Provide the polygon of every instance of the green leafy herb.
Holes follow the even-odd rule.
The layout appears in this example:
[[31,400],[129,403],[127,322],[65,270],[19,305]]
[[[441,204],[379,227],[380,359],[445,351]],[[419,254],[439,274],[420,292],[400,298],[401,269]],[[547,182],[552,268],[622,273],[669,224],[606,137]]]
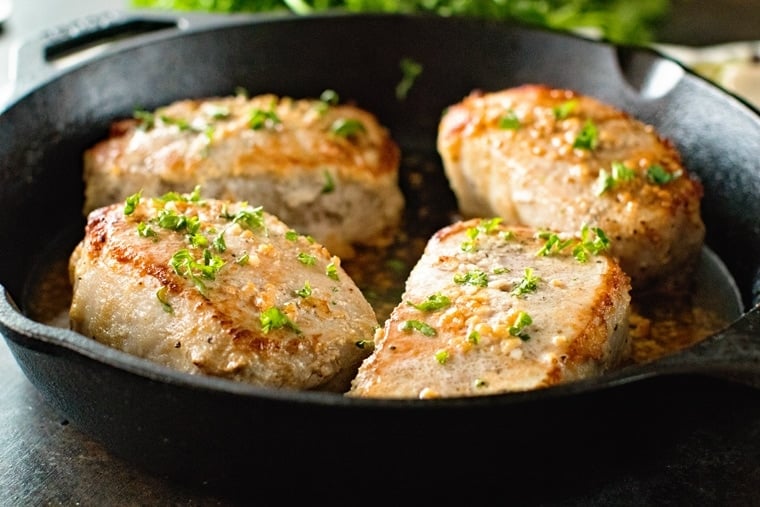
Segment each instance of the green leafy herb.
[[446,363],[449,360],[450,354],[446,349],[440,349],[435,352],[434,357],[437,362],[442,365]]
[[679,171],[672,173],[665,170],[662,166],[658,165],[651,165],[647,170],[646,175],[648,180],[653,183],[659,185],[663,185],[668,183],[680,177],[682,173]]
[[312,288],[308,280],[307,280],[301,288],[295,291],[295,294],[299,296],[299,297],[306,298],[312,295]]
[[427,323],[417,320],[406,320],[399,325],[399,329],[404,332],[410,332],[415,331],[419,332],[424,335],[430,337],[435,336],[437,333],[435,329]]
[[581,230],[581,238],[579,243],[573,248],[573,256],[580,262],[586,262],[590,255],[598,255],[609,248],[610,242],[603,230],[597,227],[590,227],[584,223]]
[[486,287],[488,284],[488,275],[484,271],[480,270],[472,270],[466,273],[455,273],[454,278],[455,283],[462,285],[471,285],[479,287]]
[[407,301],[407,304],[419,310],[427,312],[436,311],[447,307],[451,304],[451,300],[446,296],[439,292],[429,296],[422,302],[417,304]]
[[545,240],[544,244],[535,255],[540,256],[546,256],[561,252],[563,250],[568,246],[573,243],[573,239],[562,240],[557,233],[545,231],[538,232],[538,237]]
[[521,123],[519,119],[516,115],[514,111],[510,109],[499,119],[498,125],[500,129],[509,130],[517,130],[521,127]]
[[423,70],[423,66],[421,64],[410,58],[402,58],[399,63],[402,73],[402,77],[395,90],[395,94],[398,100],[405,100],[408,94],[416,80],[421,74]]
[[133,194],[127,197],[125,201],[125,205],[123,211],[124,215],[129,215],[133,214],[135,210],[141,199],[141,195],[142,191]]
[[532,319],[529,314],[523,311],[520,311],[517,316],[512,326],[510,326],[509,331],[510,335],[518,337],[524,341],[528,340],[530,336],[524,332],[525,327],[529,326],[533,323]]
[[652,42],[655,30],[669,12],[670,2],[666,0],[605,0],[439,0],[435,1],[421,0],[246,0],[131,0],[131,5],[137,8],[147,8],[211,11],[228,13],[241,12],[289,11],[298,15],[306,15],[333,9],[342,9],[352,12],[426,13],[449,17],[454,16],[465,16],[499,20],[517,20],[531,25],[571,31],[595,29],[603,37],[614,42],[644,44]]
[[331,173],[326,169],[323,174],[324,176],[324,183],[321,192],[322,194],[332,193],[335,189],[335,184],[334,179]]
[[519,297],[529,293],[535,292],[537,288],[540,278],[534,275],[534,272],[532,268],[529,267],[525,269],[525,273],[519,284],[511,291],[511,294]]
[[336,264],[332,262],[327,265],[326,270],[326,275],[331,279],[337,281],[339,280],[338,270],[336,265],[334,265]]
[[137,226],[138,235],[141,237],[148,238],[148,237],[155,238],[157,237],[157,233],[150,226],[144,222],[140,222]]
[[231,218],[232,222],[241,226],[243,229],[256,230],[264,228],[264,215],[263,208],[260,206],[255,208],[241,210]]
[[317,259],[315,255],[304,252],[299,252],[297,255],[297,260],[302,264],[311,266],[316,264]]
[[566,119],[575,109],[577,107],[578,101],[577,99],[571,99],[564,102],[557,106],[553,107],[553,114],[556,120],[561,120]]
[[600,170],[599,175],[595,183],[596,194],[601,195],[621,183],[633,180],[635,178],[636,174],[634,170],[629,168],[620,162],[613,162],[611,166],[611,172],[609,173],[603,169]]
[[168,313],[173,313],[173,308],[168,300],[168,289],[166,286],[162,286],[157,290],[156,295],[157,298],[161,304],[164,311]]
[[196,259],[190,250],[186,249],[181,249],[172,256],[169,263],[173,270],[179,275],[190,280],[204,297],[207,297],[207,289],[203,279],[214,280],[218,272],[224,264],[223,259],[217,255],[212,254],[209,250],[204,250],[201,260]]
[[598,143],[598,130],[595,124],[591,120],[587,120],[573,143],[573,148],[591,151],[597,147]]
[[276,307],[271,307],[260,313],[260,322],[262,327],[262,331],[266,334],[275,329],[288,328],[299,334],[301,333],[300,329],[296,326],[286,314]]
[[242,266],[247,264],[249,260],[249,254],[248,252],[244,252],[236,261],[237,264]]
[[251,129],[256,130],[260,130],[266,128],[272,128],[282,122],[274,110],[274,103],[270,110],[265,110],[256,108],[251,111],[248,124]]
[[360,120],[352,118],[339,118],[334,121],[329,130],[334,134],[340,137],[349,138],[354,137],[360,133],[365,131],[366,129],[364,125]]
[[133,116],[138,122],[138,128],[144,131],[151,130],[155,125],[155,116],[152,112],[145,110],[139,109],[133,110]]
[[610,241],[602,229],[597,227],[590,227],[586,224],[583,224],[580,232],[580,238],[572,238],[565,240],[561,240],[558,234],[545,231],[538,232],[538,237],[546,240],[543,246],[536,253],[537,256],[546,256],[558,253],[571,246],[573,247],[572,253],[576,260],[580,262],[586,262],[591,255],[597,255],[610,248]]

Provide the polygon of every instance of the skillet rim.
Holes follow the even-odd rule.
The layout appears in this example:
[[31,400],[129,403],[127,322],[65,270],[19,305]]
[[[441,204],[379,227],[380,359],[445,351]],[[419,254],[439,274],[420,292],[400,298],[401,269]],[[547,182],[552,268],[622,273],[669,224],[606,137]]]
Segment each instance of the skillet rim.
[[[471,397],[450,397],[427,400],[382,398],[351,398],[342,394],[255,386],[220,378],[183,373],[153,362],[107,346],[73,331],[36,322],[19,311],[5,287],[0,284],[3,296],[0,300],[0,326],[9,333],[3,333],[6,340],[12,340],[23,347],[31,348],[23,342],[33,340],[40,346],[63,350],[143,378],[184,388],[229,394],[249,398],[266,398],[277,401],[342,406],[377,407],[407,410],[411,407],[420,410],[448,409],[464,405],[468,408],[501,406],[588,393],[639,380],[641,376],[610,382],[608,374],[535,390]],[[201,15],[194,20],[200,24],[170,32],[159,31],[117,44],[109,51],[64,69],[52,71],[46,78],[31,86],[14,90],[13,97],[0,110],[0,117],[8,110],[21,104],[26,97],[65,75],[79,71],[106,58],[137,49],[154,41],[181,38],[191,34],[259,24],[289,22],[311,22],[323,20],[362,18],[374,19],[401,18],[418,22],[425,19],[440,20],[438,16],[426,14],[391,14],[351,13],[335,11],[301,17],[288,14],[275,14],[231,16]],[[572,33],[502,21],[453,19],[449,21],[431,21],[436,22],[499,24],[528,32],[542,32],[559,38],[578,39],[616,51],[626,50],[641,54],[650,54],[659,60],[675,63],[688,77],[701,81],[704,86],[718,93],[723,98],[737,101],[746,108],[760,127],[760,111],[746,100],[699,75],[669,56],[652,48],[625,46]],[[740,320],[749,312],[746,306]],[[643,372],[645,378],[654,374]]]

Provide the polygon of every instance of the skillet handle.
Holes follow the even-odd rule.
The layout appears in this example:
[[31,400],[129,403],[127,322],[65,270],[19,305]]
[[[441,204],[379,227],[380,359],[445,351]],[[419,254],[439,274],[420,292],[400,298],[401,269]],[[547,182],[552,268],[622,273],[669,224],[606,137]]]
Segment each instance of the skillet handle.
[[19,45],[11,61],[10,78],[14,86],[12,96],[17,97],[51,78],[58,73],[77,64],[83,63],[150,36],[151,33],[185,30],[203,25],[228,22],[232,16],[223,14],[184,14],[180,17],[174,13],[157,13],[141,11],[127,12],[112,10],[74,20],[68,23],[50,28],[28,38]]
[[701,374],[740,383],[760,389],[760,303],[752,308],[726,328],[695,345],[671,355],[641,366],[626,368],[616,373],[611,380],[614,384],[615,378],[627,382],[638,378],[676,374]]

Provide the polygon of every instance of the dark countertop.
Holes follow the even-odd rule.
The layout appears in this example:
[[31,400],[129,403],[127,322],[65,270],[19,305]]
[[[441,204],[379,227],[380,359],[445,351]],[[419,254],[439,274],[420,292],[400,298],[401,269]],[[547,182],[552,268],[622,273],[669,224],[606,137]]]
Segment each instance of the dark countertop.
[[[110,454],[104,446],[82,433],[46,403],[18,367],[4,341],[0,342],[0,505],[223,505],[234,503],[218,493],[204,490],[203,485],[193,488],[151,475]],[[609,483],[584,491],[577,501],[559,502],[563,505],[629,505],[644,504],[679,505],[679,497],[689,487],[688,504],[701,497],[703,505],[760,505],[755,493],[760,492],[760,432],[758,410],[747,405],[760,406],[757,393],[742,388],[723,385],[708,389],[705,408],[693,411],[696,417],[710,417],[702,423],[685,420],[685,436],[647,461],[638,456],[638,466],[631,466]],[[663,42],[704,44],[760,37],[760,3],[755,0],[729,0],[722,2],[676,1],[677,14],[661,28]],[[38,0],[34,2],[16,0],[13,13],[0,34],[0,100],[4,98],[3,88],[8,82],[9,54],[20,40],[41,29],[110,9],[124,9],[128,2],[121,0]],[[708,464],[697,450],[703,444],[723,449]],[[742,417],[754,416],[754,424],[742,425]],[[737,480],[746,486],[744,491],[736,489]],[[650,448],[646,452],[657,453],[658,449]]]

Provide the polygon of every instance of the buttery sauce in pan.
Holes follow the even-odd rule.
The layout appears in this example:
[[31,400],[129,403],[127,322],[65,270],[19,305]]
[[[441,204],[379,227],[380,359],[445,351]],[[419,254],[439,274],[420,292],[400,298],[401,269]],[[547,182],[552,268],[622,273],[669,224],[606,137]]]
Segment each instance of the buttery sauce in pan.
[[[383,249],[359,249],[355,258],[342,260],[342,266],[353,278],[375,310],[378,319],[382,324],[401,299],[405,280],[417,260],[421,255],[429,237],[441,227],[458,219],[455,199],[448,186],[438,162],[429,156],[407,154],[402,162],[401,185],[407,200],[404,223],[393,244]],[[630,362],[641,364],[692,345],[726,326],[736,316],[723,314],[706,304],[699,304],[693,291],[679,292],[632,294],[632,311],[630,326],[633,347]],[[25,292],[24,307],[26,314],[34,320],[54,326],[68,328],[68,310],[71,300],[71,287],[68,277],[68,257],[73,246],[71,237],[64,237],[41,255]]]

